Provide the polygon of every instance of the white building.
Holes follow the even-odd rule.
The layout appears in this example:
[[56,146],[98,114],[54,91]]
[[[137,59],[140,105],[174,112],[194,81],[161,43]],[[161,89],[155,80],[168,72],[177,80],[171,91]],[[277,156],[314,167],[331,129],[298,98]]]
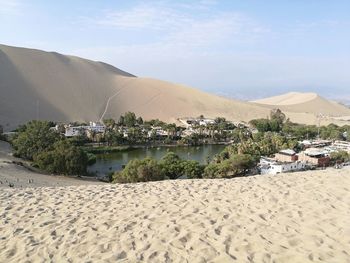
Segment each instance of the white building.
[[160,127],[152,127],[152,130],[150,131],[148,131],[148,137],[152,137],[153,134],[157,135],[155,136],[160,136],[160,137],[164,136],[168,136],[169,135],[167,131],[164,130]]
[[86,126],[71,126],[69,125],[65,127],[65,134],[63,134],[67,137],[71,137],[83,135],[87,133],[87,131],[92,131],[98,133],[104,133],[105,131],[105,127],[103,124],[92,122],[90,122],[90,125]]
[[65,137],[70,137],[79,136],[85,134],[85,129],[83,127],[85,126],[69,126],[65,128]]
[[260,165],[259,163],[260,169],[260,173],[263,174],[268,174],[277,175],[275,174],[290,172],[295,171],[299,171],[305,168],[305,164],[299,161],[293,162],[278,162],[273,159],[262,157],[260,160]]
[[346,152],[350,153],[350,142],[346,141],[336,141],[332,144],[332,148],[333,147],[338,150],[348,151]]

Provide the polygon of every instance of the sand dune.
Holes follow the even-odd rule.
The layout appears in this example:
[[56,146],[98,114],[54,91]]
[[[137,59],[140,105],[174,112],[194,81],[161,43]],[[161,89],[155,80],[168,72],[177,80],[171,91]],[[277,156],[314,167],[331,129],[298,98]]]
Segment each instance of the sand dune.
[[272,97],[254,101],[252,101],[258,105],[265,106],[271,108],[275,108],[277,107],[284,111],[291,113],[310,113],[316,115],[321,114],[329,117],[350,116],[350,109],[340,104],[326,99],[320,96],[315,93],[305,93],[291,92],[281,95]]
[[[254,118],[263,118],[268,116],[271,106],[223,98],[181,85],[148,78],[140,78],[104,63],[87,60],[82,58],[37,50],[0,45],[0,124],[8,131],[23,123],[33,119],[41,119],[59,121],[97,121],[103,118],[117,118],[127,111],[132,111],[146,119],[157,118],[169,122],[175,122],[177,118],[195,116],[203,114],[208,117],[216,117],[221,116],[234,121],[248,121]],[[292,121],[315,124],[316,120],[315,113],[316,109],[328,107],[318,107],[325,101],[312,103],[307,101],[305,106],[298,111],[294,105],[280,105]],[[336,106],[333,105],[329,111],[333,113]],[[344,115],[350,116],[349,109]],[[328,124],[334,120],[327,120]]]
[[332,170],[314,171],[273,176],[259,176],[226,180],[181,180],[125,185],[118,185],[62,187],[50,187],[19,189],[3,189],[0,193],[0,218],[0,262],[83,262],[258,262],[350,262],[350,175],[349,170]]
[[291,105],[298,104],[311,101],[312,100],[317,98],[319,96],[315,93],[306,93],[291,92],[284,94],[254,101],[253,102],[270,105]]
[[99,120],[102,116],[117,118],[125,112],[130,110],[146,118],[159,118],[165,121],[174,121],[177,117],[192,116],[204,114],[210,117],[223,116],[233,120],[247,120],[260,116],[268,115],[268,109],[255,105],[243,102],[226,99],[183,86],[153,79],[139,78],[104,63],[92,61],[72,56],[61,55],[57,53],[0,45],[0,122],[8,131],[20,123],[36,118],[60,121],[82,121]]

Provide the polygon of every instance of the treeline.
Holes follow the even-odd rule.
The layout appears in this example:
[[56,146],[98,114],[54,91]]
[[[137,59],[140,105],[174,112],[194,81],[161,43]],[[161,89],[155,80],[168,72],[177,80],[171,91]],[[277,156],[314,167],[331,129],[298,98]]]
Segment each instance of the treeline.
[[[233,132],[237,127],[233,124],[224,118],[219,117],[215,118],[214,122],[207,125],[201,125],[197,124],[193,125],[191,134],[183,135],[185,128],[174,123],[166,123],[157,119],[148,121],[144,121],[141,117],[137,117],[135,113],[131,112],[128,112],[120,117],[118,121],[111,119],[102,120],[106,126],[106,130],[105,134],[101,135],[96,134],[97,137],[92,139],[95,141],[104,142],[109,146],[119,145],[152,144],[160,143],[163,144],[194,145],[198,145],[210,143],[225,142],[231,140],[234,135]],[[154,128],[159,127],[168,134],[165,136],[160,136]],[[204,116],[200,116],[197,118],[204,118]]]
[[77,145],[76,145],[74,140],[68,139],[51,129],[54,125],[54,123],[43,121],[38,121],[34,120],[29,122],[25,125],[20,126],[17,131],[17,133],[10,141],[15,151],[14,155],[33,162],[33,166],[52,174],[77,175],[85,175],[87,172],[87,167],[89,163],[94,162],[95,156],[88,154]]
[[130,161],[122,171],[115,172],[112,176],[111,180],[115,183],[131,183],[153,181],[157,181],[169,179],[188,178],[188,179],[209,178],[231,178],[246,175],[256,165],[256,161],[249,155],[243,154],[239,154],[235,155],[221,163],[211,163],[207,165],[200,165],[197,161],[189,160],[182,160],[179,156],[172,152],[167,153],[159,162],[151,158],[147,158],[140,160],[136,159]]
[[294,123],[287,119],[285,115],[282,111],[278,109],[271,110],[270,118],[255,119],[248,122],[261,133],[270,132],[274,132],[279,133],[286,136],[292,137],[298,140],[311,139],[315,139],[319,137],[320,139],[339,140],[345,140],[350,141],[350,125],[339,126],[334,124],[330,124],[326,126],[306,125]]

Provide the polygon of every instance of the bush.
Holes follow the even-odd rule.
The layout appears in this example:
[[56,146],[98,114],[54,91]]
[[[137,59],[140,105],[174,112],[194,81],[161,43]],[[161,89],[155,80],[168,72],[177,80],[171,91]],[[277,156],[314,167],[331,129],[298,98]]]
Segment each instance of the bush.
[[224,160],[219,163],[210,163],[204,170],[203,178],[229,178],[246,175],[247,171],[252,168],[256,166],[256,161],[254,157],[248,154],[235,154],[228,159]]
[[142,160],[135,159],[130,161],[122,171],[116,172],[113,176],[113,182],[118,183],[134,183],[138,182],[157,181],[165,179],[160,166],[153,158],[147,158]]
[[15,155],[29,160],[33,160],[34,156],[51,148],[54,143],[60,140],[60,136],[55,132],[50,130],[51,126],[51,123],[46,121],[31,121],[25,125],[20,127],[18,133],[12,142],[13,146],[15,150]]
[[73,175],[82,175],[86,174],[87,167],[88,163],[88,157],[85,151],[73,145],[66,140],[57,142],[53,145],[53,149],[48,151],[44,151],[34,157],[34,164],[38,166],[41,169],[50,173],[56,174]]
[[336,152],[332,152],[330,155],[331,162],[334,164],[337,163],[341,163],[350,161],[350,156],[348,152],[344,151],[338,151]]
[[171,179],[175,179],[181,176],[182,174],[183,167],[182,165],[182,161],[179,157],[179,156],[172,152],[168,152],[160,161],[159,164],[161,167],[163,175]]
[[182,169],[181,174],[185,176],[190,179],[203,178],[203,175],[205,166],[198,163],[197,161],[190,160],[188,161],[183,161],[182,164]]

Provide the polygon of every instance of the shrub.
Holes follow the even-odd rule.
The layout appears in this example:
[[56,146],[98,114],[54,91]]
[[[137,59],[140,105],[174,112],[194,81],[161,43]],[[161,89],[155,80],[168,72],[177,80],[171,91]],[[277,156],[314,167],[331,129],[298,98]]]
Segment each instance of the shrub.
[[204,170],[203,178],[230,178],[245,175],[249,169],[255,167],[256,161],[254,157],[248,154],[235,154],[228,159],[224,160],[219,163],[210,163]]
[[118,183],[134,183],[138,182],[157,181],[165,179],[160,166],[153,158],[147,158],[142,160],[135,159],[130,161],[122,171],[116,172],[113,176],[113,182]]
[[333,152],[330,154],[330,158],[332,163],[341,163],[350,161],[350,156],[348,152],[344,151],[336,151],[338,152]]
[[182,170],[181,174],[185,176],[190,179],[201,178],[203,178],[203,175],[205,166],[198,163],[197,161],[190,160],[188,161],[183,161],[182,164]]
[[182,165],[182,161],[179,157],[179,156],[172,152],[168,152],[160,161],[159,164],[161,167],[163,175],[171,179],[175,179],[181,176],[182,174],[183,167]]
[[28,122],[25,126],[20,127],[17,135],[12,142],[13,146],[15,150],[15,154],[20,157],[30,160],[33,160],[33,157],[38,154],[51,148],[54,143],[60,140],[60,136],[55,132],[50,130],[51,126],[51,123],[44,121],[35,121]]
[[73,175],[82,175],[86,174],[86,172],[88,161],[88,157],[85,151],[73,145],[69,141],[65,140],[57,142],[53,145],[53,149],[48,151],[44,151],[38,154],[34,158],[34,164],[38,166],[39,168],[48,172],[56,174]]

